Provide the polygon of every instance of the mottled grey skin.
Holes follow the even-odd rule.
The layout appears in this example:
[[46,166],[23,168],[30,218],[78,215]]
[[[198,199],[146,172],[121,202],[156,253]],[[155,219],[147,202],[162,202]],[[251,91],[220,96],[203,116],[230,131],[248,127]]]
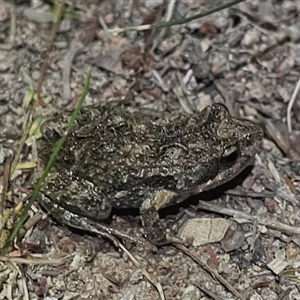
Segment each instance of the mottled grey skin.
[[[175,117],[156,120],[138,111],[120,107],[83,108],[76,124],[70,133],[42,189],[41,204],[63,223],[68,217],[67,224],[72,225],[72,219],[77,224],[76,216],[98,222],[109,218],[112,208],[140,208],[141,218],[147,239],[156,243],[165,242],[165,231],[161,224],[157,211],[164,207],[178,203],[193,195],[220,185],[233,178],[251,163],[252,159],[259,149],[263,136],[262,129],[249,121],[233,118],[222,104],[215,104],[193,115],[180,114]],[[65,130],[70,114],[65,114],[44,124],[42,131],[45,137],[38,144],[40,157],[47,161],[55,143]]]

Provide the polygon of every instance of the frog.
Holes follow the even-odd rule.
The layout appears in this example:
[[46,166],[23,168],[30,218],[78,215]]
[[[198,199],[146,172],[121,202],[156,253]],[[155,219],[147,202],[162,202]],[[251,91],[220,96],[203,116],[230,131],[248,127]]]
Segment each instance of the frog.
[[[190,114],[182,112],[171,116],[156,118],[138,109],[122,106],[102,105],[82,108],[74,125],[68,133],[65,141],[41,189],[40,204],[61,223],[74,227],[85,229],[104,222],[111,216],[113,209],[138,209],[145,238],[155,244],[164,244],[170,239],[159,215],[159,211],[164,208],[178,204],[197,194],[213,189],[229,181],[240,174],[246,167],[253,163],[253,159],[260,149],[263,138],[263,130],[259,125],[249,120],[233,117],[226,106],[217,102],[200,111]],[[72,113],[65,112],[44,123],[41,130],[44,137],[38,142],[38,153],[42,160],[48,160],[56,143],[65,133]]]

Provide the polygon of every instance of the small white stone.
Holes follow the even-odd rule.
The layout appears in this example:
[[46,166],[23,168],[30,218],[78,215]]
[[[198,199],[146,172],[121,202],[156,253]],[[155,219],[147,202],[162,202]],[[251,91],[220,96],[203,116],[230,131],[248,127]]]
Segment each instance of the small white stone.
[[193,239],[192,245],[195,247],[206,244],[218,242],[222,240],[229,227],[229,224],[226,219],[218,218],[211,219],[207,218],[200,218],[198,219],[192,219],[187,221],[181,228],[179,233],[179,237],[184,240],[189,240]]

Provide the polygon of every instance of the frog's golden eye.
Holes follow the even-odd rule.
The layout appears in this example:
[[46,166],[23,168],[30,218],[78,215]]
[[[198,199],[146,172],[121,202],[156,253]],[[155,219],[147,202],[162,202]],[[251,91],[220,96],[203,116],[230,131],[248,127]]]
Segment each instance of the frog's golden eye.
[[232,146],[227,148],[226,149],[225,147],[224,152],[220,159],[220,168],[223,169],[228,168],[232,166],[237,162],[239,155],[239,148],[236,146]]

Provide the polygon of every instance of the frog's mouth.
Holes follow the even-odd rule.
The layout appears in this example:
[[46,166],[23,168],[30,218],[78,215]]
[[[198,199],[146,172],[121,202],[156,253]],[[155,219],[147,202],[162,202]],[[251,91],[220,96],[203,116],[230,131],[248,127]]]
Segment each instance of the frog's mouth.
[[238,146],[234,145],[235,146],[231,146],[224,149],[224,152],[220,160],[220,164],[219,167],[221,171],[229,168],[235,164],[238,160],[240,156],[240,151]]
[[215,177],[202,184],[198,186],[197,192],[199,193],[213,189],[231,180],[241,173],[246,167],[250,165],[253,161],[252,157],[242,156],[238,145],[232,146],[226,149],[225,150],[220,160],[219,171]]

